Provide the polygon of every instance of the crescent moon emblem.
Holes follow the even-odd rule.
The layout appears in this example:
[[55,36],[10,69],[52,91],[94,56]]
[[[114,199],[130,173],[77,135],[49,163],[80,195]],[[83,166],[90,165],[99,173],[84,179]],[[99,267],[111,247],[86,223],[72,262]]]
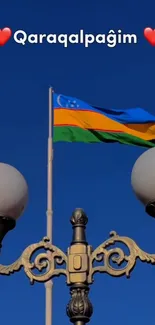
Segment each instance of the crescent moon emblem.
[[58,105],[61,107],[62,107],[61,100],[61,95],[58,95],[57,100]]

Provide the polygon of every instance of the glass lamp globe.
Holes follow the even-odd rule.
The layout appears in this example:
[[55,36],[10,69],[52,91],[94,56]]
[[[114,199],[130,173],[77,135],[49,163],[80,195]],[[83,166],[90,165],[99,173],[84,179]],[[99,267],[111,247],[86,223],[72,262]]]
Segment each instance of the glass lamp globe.
[[132,172],[131,179],[131,181],[132,187],[135,193],[137,198],[142,202],[145,207],[146,212],[150,215],[150,216],[155,217],[155,147],[146,151],[139,157],[134,165]]
[[20,216],[23,212],[26,206],[28,199],[28,187],[26,182],[24,178],[20,172],[16,169],[13,167],[9,165],[4,163],[0,163],[0,217],[9,217],[15,220],[16,221]]
[[20,172],[16,169],[13,167],[9,165],[4,163],[0,163],[0,249],[2,246],[2,241],[7,232],[11,230],[15,227],[16,223],[16,220],[20,217],[24,210],[26,206],[28,199],[28,187],[26,182],[24,178]]

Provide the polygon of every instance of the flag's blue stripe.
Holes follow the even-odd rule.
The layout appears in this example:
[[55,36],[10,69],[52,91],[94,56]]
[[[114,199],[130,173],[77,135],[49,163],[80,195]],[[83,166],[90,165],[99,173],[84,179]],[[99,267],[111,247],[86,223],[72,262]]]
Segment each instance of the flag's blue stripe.
[[88,110],[102,114],[106,116],[111,119],[123,124],[136,124],[151,123],[155,123],[155,116],[154,116],[148,112],[141,108],[120,109],[109,109],[93,107],[86,103],[76,98],[62,95],[58,94],[54,94],[53,97],[53,107],[56,108],[63,108],[75,110]]

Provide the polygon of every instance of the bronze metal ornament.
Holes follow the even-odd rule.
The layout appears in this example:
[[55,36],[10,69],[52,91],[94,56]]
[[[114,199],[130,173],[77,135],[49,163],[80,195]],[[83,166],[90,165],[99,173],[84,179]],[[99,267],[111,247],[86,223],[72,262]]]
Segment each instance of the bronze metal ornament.
[[[9,265],[4,265],[0,264],[0,275],[9,275],[23,268],[32,285],[35,282],[46,282],[56,276],[65,275],[67,284],[70,288],[71,299],[68,304],[66,311],[71,323],[78,325],[83,325],[89,322],[93,312],[93,307],[88,297],[89,291],[89,285],[93,284],[95,272],[106,273],[114,277],[119,277],[125,275],[129,277],[131,272],[134,268],[138,258],[143,262],[155,264],[155,254],[149,254],[140,249],[136,243],[131,238],[120,236],[114,231],[110,233],[110,238],[97,247],[94,251],[88,243],[87,244],[85,230],[88,220],[88,219],[85,213],[82,209],[77,209],[72,213],[71,222],[73,229],[73,236],[71,244],[66,254],[59,248],[51,244],[49,238],[45,237],[39,242],[31,245],[27,247],[19,258],[13,263]],[[0,237],[2,240],[6,233],[14,227],[13,223],[8,218],[3,218],[0,223]],[[38,249],[44,249],[46,253],[38,253],[33,262],[32,263],[33,254],[40,250]],[[117,244],[124,244],[124,249],[119,247],[111,247]],[[35,273],[35,269],[39,271],[39,275]],[[126,255],[126,247],[129,253]],[[116,267],[112,266],[115,262]],[[125,266],[121,264],[126,263]]]

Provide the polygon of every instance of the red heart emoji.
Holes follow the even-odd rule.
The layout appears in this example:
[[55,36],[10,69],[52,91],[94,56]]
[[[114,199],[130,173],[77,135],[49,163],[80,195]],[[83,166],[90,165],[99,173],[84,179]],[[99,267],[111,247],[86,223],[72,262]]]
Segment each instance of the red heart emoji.
[[144,31],[144,35],[148,42],[153,46],[155,46],[155,28],[154,30],[148,27],[149,28],[145,28]]
[[0,28],[0,46],[2,46],[6,44],[11,37],[12,33],[11,29],[6,27],[7,28],[5,28],[1,30]]

